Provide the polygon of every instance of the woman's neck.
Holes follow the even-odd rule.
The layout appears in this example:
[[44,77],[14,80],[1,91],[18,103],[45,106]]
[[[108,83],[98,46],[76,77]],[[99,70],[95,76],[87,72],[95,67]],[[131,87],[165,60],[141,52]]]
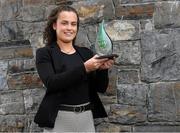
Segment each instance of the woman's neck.
[[71,54],[75,52],[75,50],[73,46],[72,42],[68,43],[64,43],[64,42],[57,41],[57,43],[61,51],[62,52],[67,54]]

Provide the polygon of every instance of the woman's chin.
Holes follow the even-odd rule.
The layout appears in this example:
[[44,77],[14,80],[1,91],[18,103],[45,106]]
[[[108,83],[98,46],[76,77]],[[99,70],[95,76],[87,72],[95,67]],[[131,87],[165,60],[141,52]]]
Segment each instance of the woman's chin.
[[66,39],[68,40],[63,40],[64,43],[72,43],[73,39]]

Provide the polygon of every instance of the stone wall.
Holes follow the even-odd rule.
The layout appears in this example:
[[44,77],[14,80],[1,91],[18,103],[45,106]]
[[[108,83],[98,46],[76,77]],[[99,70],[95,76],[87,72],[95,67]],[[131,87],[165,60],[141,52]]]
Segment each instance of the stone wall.
[[11,132],[15,131],[20,132],[38,132],[42,130],[33,121],[34,115],[45,92],[43,85],[38,76],[34,62],[35,52],[37,48],[44,46],[42,39],[42,35],[43,29],[46,23],[46,19],[49,13],[54,7],[65,4],[75,7],[79,13],[81,22],[76,44],[82,46],[93,48],[96,36],[98,24],[104,17],[106,30],[113,41],[114,53],[117,53],[119,56],[116,60],[115,66],[109,71],[110,79],[108,90],[105,94],[99,94],[105,106],[108,113],[108,118],[95,120],[96,128],[97,131],[114,132],[119,132],[123,131],[130,132],[171,132],[180,131],[180,0],[89,0],[0,0],[0,132]]

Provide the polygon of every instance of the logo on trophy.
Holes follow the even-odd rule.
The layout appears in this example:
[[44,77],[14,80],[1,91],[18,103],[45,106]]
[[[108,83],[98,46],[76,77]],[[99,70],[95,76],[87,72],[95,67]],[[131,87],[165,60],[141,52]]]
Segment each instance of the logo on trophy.
[[117,58],[118,56],[117,54],[113,54],[113,44],[110,38],[106,32],[104,26],[104,19],[100,24],[98,30],[97,36],[96,38],[95,49],[96,53],[100,56],[96,58],[100,59],[105,58],[113,59],[114,57]]

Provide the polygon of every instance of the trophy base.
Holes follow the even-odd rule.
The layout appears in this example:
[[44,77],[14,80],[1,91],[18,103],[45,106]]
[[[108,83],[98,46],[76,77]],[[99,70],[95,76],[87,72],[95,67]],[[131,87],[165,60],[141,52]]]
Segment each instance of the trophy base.
[[95,58],[98,59],[102,59],[106,58],[110,59],[117,58],[119,56],[116,54],[112,54],[108,55],[103,55]]

